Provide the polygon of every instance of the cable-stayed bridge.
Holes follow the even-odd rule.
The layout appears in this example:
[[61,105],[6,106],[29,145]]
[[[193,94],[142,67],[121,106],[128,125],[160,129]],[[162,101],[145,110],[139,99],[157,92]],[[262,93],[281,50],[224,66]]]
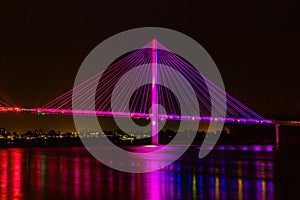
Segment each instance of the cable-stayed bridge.
[[[30,108],[12,107],[0,100],[0,112],[30,112],[39,114],[80,115],[112,116],[134,118],[144,118],[152,122],[152,140],[153,144],[158,144],[158,125],[159,121],[172,120],[183,120],[213,122],[238,123],[251,124],[274,124],[276,128],[276,142],[278,145],[279,139],[279,125],[300,126],[300,121],[282,121],[265,119],[240,102],[203,75],[194,67],[181,57],[170,51],[160,43],[154,39],[146,46],[129,53],[121,57],[103,71],[96,74],[50,102],[41,108]],[[175,85],[186,106],[186,111],[183,115],[181,112],[181,103],[172,90],[164,85]],[[192,88],[192,91],[186,90],[185,84],[179,75],[170,73],[165,66],[180,73]],[[116,95],[114,108],[112,110],[112,98],[113,92],[117,84],[122,84],[122,90]],[[134,71],[127,80],[121,78],[130,71]],[[161,111],[157,106],[153,106],[157,104],[161,105],[165,108],[165,112],[159,112]],[[152,80],[151,83],[143,84],[142,79],[147,79]],[[214,117],[211,116],[213,106],[215,109],[215,113]],[[195,104],[200,112],[195,114]],[[124,97],[128,99],[130,102],[125,102]],[[226,104],[222,103],[226,97]],[[223,113],[224,109],[226,112],[224,117]],[[135,89],[136,85],[141,86]],[[133,70],[139,67],[139,70]],[[196,99],[191,97],[196,96]]]

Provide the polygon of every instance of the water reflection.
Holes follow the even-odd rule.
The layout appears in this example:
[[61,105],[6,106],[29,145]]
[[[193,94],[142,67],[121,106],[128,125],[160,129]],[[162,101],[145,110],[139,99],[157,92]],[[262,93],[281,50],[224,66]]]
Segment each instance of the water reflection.
[[93,199],[97,198],[106,199],[151,199],[155,200],[166,199],[274,199],[274,179],[273,174],[274,156],[272,152],[257,152],[253,153],[237,152],[236,153],[223,151],[214,152],[206,158],[201,160],[195,160],[192,153],[189,153],[173,164],[161,170],[144,174],[134,174],[118,172],[103,165],[90,156],[84,148],[50,148],[40,149],[36,148],[20,149],[12,149],[0,149],[0,199]]

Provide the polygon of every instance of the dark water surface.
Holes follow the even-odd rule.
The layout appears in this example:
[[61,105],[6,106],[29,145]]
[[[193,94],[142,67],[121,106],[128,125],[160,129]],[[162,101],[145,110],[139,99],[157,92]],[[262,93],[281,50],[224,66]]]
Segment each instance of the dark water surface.
[[[289,184],[293,177],[285,177],[291,173],[286,173],[285,161],[279,153],[271,148],[261,148],[245,151],[229,149],[212,151],[205,159],[197,159],[198,147],[191,147],[189,151],[176,162],[165,168],[155,172],[140,174],[132,174],[117,171],[103,165],[89,154],[85,148],[14,148],[0,149],[0,199],[151,199],[156,200],[165,199],[276,199],[286,196],[289,192]],[[283,170],[278,169],[283,166]]]

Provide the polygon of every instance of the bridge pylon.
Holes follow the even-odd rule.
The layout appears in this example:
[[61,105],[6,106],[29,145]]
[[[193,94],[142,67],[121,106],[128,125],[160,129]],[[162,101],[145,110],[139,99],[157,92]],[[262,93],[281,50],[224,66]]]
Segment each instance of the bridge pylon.
[[151,120],[152,130],[152,145],[157,145],[158,143],[158,127],[159,129],[158,122],[158,107],[157,105],[158,101],[157,82],[157,41],[158,40],[154,39],[152,41],[152,116]]

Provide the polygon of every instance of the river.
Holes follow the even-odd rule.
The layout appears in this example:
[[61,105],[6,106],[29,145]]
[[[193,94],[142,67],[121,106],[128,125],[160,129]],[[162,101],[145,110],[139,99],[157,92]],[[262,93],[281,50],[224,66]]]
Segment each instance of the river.
[[68,148],[8,148],[0,149],[0,199],[116,199],[151,199],[155,200],[164,199],[266,199],[275,199],[275,195],[283,193],[285,187],[279,180],[285,181],[284,177],[280,180],[282,170],[277,169],[285,165],[280,163],[287,160],[279,159],[279,153],[272,147],[266,148],[257,146],[252,150],[236,150],[219,147],[219,150],[215,150],[203,159],[198,159],[196,153],[189,153],[197,151],[197,147],[191,147],[189,151],[174,163],[158,171],[137,174],[117,171],[102,164],[89,154],[84,147]]

